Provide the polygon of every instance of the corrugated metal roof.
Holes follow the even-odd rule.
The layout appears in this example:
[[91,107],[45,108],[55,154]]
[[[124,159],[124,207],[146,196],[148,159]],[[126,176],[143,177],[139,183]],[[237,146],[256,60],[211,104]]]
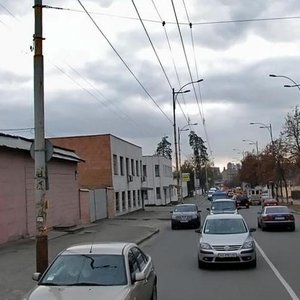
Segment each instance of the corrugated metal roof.
[[[32,145],[33,140],[18,136],[14,136],[1,133],[0,134],[0,147],[5,147],[9,148],[22,150],[26,151],[30,151],[31,143]],[[54,147],[53,157],[56,158],[66,160],[75,161],[77,162],[82,160],[74,151],[59,147]]]

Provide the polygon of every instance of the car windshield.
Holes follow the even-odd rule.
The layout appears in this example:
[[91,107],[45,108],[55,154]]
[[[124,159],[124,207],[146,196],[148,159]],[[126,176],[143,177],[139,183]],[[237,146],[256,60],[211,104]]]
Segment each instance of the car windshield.
[[266,214],[279,213],[289,213],[289,211],[287,207],[279,207],[275,206],[277,207],[270,207],[266,208],[266,211],[265,209]]
[[197,208],[195,206],[191,205],[181,205],[183,206],[179,206],[175,207],[174,212],[196,212],[197,210]]
[[236,234],[245,233],[248,231],[246,226],[243,220],[241,219],[235,219],[226,218],[222,219],[208,219],[204,227],[204,233],[209,234]]
[[213,202],[212,205],[211,210],[214,211],[232,211],[236,209],[236,206],[234,202],[228,201],[216,201],[218,202]]
[[73,285],[103,285],[107,286],[118,285],[127,285],[126,274],[124,264],[124,260],[122,255],[83,255],[77,254],[75,255],[61,255],[56,259],[42,279],[39,285],[56,285],[60,286]]

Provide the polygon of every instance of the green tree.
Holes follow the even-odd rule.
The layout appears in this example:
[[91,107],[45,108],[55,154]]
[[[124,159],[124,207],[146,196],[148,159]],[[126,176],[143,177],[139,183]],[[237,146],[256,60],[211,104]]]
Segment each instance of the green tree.
[[191,131],[189,135],[189,143],[191,147],[193,150],[193,158],[194,166],[196,171],[197,177],[200,181],[200,185],[202,189],[202,191],[205,187],[206,179],[206,166],[209,160],[208,159],[207,148],[204,143],[203,139],[197,135],[194,131]]
[[158,155],[162,156],[169,159],[172,159],[172,154],[171,143],[166,139],[169,137],[165,136],[164,136],[161,141],[161,142],[158,143],[157,148],[155,154]]

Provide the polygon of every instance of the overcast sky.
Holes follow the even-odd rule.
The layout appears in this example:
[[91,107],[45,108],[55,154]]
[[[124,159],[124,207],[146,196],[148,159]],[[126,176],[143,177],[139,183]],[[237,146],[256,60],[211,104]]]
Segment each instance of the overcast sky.
[[[278,137],[283,125],[286,114],[299,104],[300,91],[297,87],[285,89],[284,84],[293,84],[289,78],[269,78],[270,73],[286,76],[300,83],[300,0],[212,0],[208,1],[198,0],[68,0],[44,0],[43,19],[45,86],[45,128],[47,137],[109,133],[141,146],[145,155],[154,154],[157,145],[166,134],[173,146],[172,88],[176,91],[190,89],[189,93],[177,95],[176,118],[177,128],[189,128],[186,120],[200,125],[189,127],[206,141],[211,160],[221,169],[228,162],[238,162],[242,157],[242,151],[252,151],[255,146],[241,140],[257,141],[260,150],[270,141],[269,130],[248,123],[255,122],[271,125],[274,137]],[[0,132],[34,138],[33,95],[33,52],[30,51],[34,32],[34,0],[0,0],[0,31],[1,41],[0,54],[1,58],[0,71]],[[182,161],[192,153],[188,143],[188,131],[181,131]],[[198,79],[205,79],[200,83],[182,88],[185,84]]]

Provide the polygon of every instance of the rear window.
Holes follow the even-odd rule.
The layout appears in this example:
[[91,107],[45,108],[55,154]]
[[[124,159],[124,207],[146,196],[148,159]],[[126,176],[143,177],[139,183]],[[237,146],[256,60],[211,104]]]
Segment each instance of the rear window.
[[289,213],[289,209],[286,207],[269,207],[265,209],[265,210],[267,214],[278,213]]

